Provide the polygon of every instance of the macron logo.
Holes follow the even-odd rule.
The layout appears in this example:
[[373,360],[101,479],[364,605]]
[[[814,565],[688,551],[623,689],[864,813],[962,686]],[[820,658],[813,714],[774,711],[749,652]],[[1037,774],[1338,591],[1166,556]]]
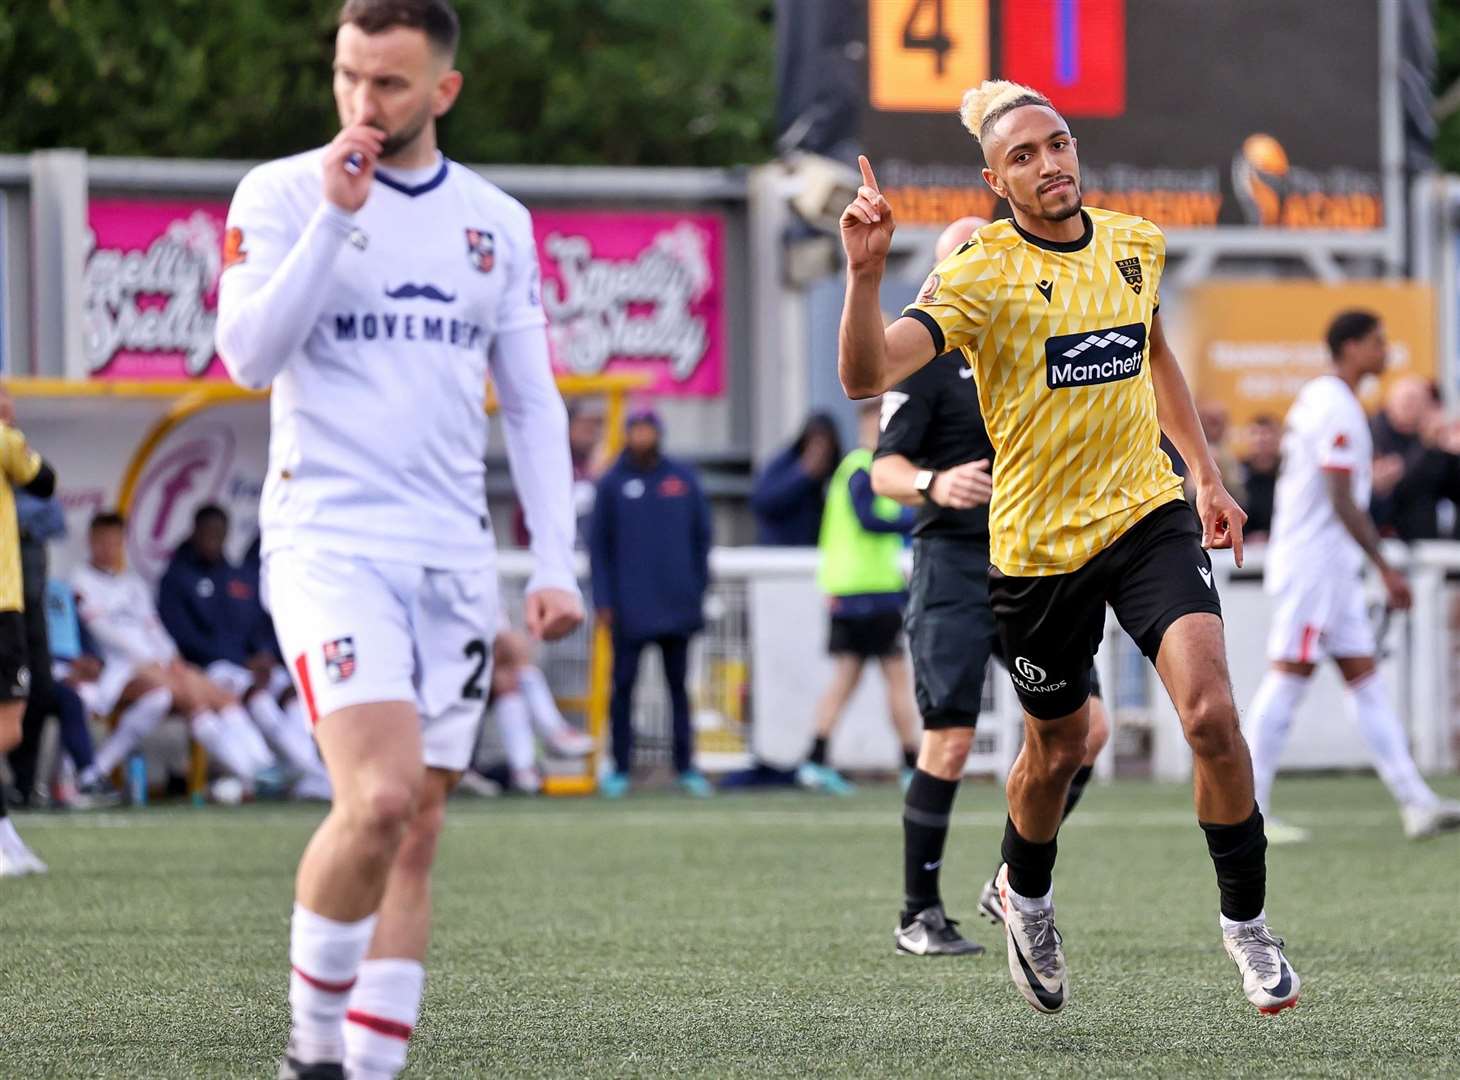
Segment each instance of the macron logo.
[[1053,337],[1046,339],[1047,386],[1051,389],[1097,385],[1132,378],[1139,374],[1143,364],[1147,335],[1144,322]]

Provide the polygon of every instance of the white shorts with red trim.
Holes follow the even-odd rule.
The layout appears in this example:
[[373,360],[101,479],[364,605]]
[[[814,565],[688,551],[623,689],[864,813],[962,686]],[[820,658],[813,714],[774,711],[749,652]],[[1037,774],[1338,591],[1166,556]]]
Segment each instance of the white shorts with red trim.
[[1345,576],[1323,578],[1316,576],[1312,578],[1289,581],[1273,595],[1274,607],[1267,648],[1269,660],[1302,663],[1315,663],[1327,658],[1373,657],[1378,649],[1367,609],[1362,580]]
[[447,571],[316,550],[288,549],[271,553],[264,563],[261,592],[311,724],[341,708],[374,702],[405,701],[415,704],[421,719],[424,764],[459,771],[469,765],[476,744],[491,676],[492,641],[500,621],[498,584],[494,566],[472,571]]

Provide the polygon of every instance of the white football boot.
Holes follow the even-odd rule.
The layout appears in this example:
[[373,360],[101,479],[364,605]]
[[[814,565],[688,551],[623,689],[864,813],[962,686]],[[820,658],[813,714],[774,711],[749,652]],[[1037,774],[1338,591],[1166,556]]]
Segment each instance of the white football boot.
[[1434,803],[1405,805],[1401,807],[1401,816],[1406,837],[1412,840],[1426,839],[1448,831],[1460,830],[1460,802],[1438,798]]
[[1244,924],[1232,932],[1223,932],[1224,947],[1241,972],[1245,996],[1265,1015],[1274,1015],[1297,1004],[1301,985],[1299,977],[1286,960],[1283,952],[1284,944],[1264,923]]
[[1008,886],[1008,866],[1004,864],[996,878],[1004,914],[1009,970],[1015,986],[1032,1007],[1041,1012],[1051,1014],[1061,1011],[1069,1000],[1068,978],[1061,938],[1054,922],[1053,906],[1030,912],[1022,910],[1011,901]]

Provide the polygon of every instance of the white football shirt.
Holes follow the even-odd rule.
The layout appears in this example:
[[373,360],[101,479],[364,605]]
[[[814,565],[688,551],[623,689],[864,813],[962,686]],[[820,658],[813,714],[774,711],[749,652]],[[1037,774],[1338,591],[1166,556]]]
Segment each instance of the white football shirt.
[[104,663],[134,666],[152,663],[166,664],[177,655],[176,646],[158,616],[151,592],[140,576],[131,570],[114,574],[84,563],[74,571],[71,582],[76,597],[79,617],[95,640]]
[[1282,445],[1282,463],[1276,487],[1273,518],[1265,580],[1270,590],[1280,589],[1290,581],[1311,579],[1314,575],[1350,581],[1362,568],[1366,556],[1333,510],[1326,473],[1339,472],[1349,477],[1356,506],[1367,511],[1372,489],[1372,440],[1368,419],[1356,395],[1341,378],[1327,374],[1305,384],[1287,414]]
[[571,479],[564,409],[550,370],[530,216],[521,204],[461,165],[443,158],[425,174],[395,176],[378,169],[367,203],[353,216],[322,200],[322,149],[260,165],[241,181],[230,208],[218,328],[219,352],[236,382],[272,390],[269,465],[260,511],[264,553],[297,546],[443,569],[481,568],[492,560],[493,542],[486,509],[485,470],[488,430],[483,408],[489,368],[501,400],[512,469],[528,518],[538,570],[528,586],[573,589]]

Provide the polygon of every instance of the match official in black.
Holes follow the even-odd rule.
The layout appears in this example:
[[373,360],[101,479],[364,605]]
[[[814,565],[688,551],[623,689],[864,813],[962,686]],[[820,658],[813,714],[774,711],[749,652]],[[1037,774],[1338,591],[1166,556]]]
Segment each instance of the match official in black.
[[[913,662],[916,697],[924,728],[916,769],[905,796],[904,823],[905,903],[895,935],[898,952],[920,955],[982,954],[983,947],[964,938],[943,910],[939,882],[952,807],[972,744],[982,701],[985,670],[991,654],[1002,657],[988,593],[990,499],[994,453],[982,417],[972,369],[960,351],[939,356],[884,396],[881,431],[871,473],[874,492],[920,509],[913,533],[913,570],[904,622]],[[1064,813],[1068,814],[1081,795],[1109,729],[1095,683],[1085,763],[1073,781]],[[986,221],[969,217],[953,222],[937,241],[936,258],[941,261]],[[980,898],[980,910],[988,917],[1002,922],[1002,910],[991,879]]]

